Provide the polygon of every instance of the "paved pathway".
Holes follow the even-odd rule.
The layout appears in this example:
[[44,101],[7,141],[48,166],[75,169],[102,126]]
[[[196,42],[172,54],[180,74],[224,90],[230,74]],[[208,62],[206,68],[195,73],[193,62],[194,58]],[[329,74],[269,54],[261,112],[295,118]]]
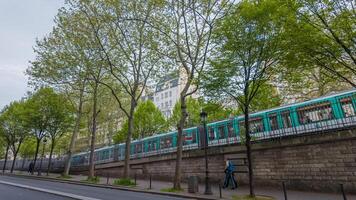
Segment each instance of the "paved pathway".
[[[331,193],[309,192],[300,191],[288,190],[288,200],[343,200],[342,194]],[[278,200],[284,200],[284,196],[282,190],[278,188],[260,187],[256,187],[256,194],[274,197]],[[232,195],[247,195],[249,192],[248,187],[244,186],[235,190],[227,189],[223,189],[222,192],[223,199],[232,199]],[[161,189],[173,187],[172,183],[168,182],[152,180],[152,191],[161,191]],[[204,195],[204,184],[199,184],[199,191],[198,196],[212,197],[218,200],[219,196],[219,188],[217,184],[212,185],[213,196]],[[137,185],[135,188],[144,190],[148,190],[149,186],[149,180],[137,179]],[[70,180],[81,181],[86,179],[88,177],[81,175],[72,175]],[[100,177],[100,184],[106,185],[107,181],[107,177]],[[356,195],[347,194],[347,200],[356,200]],[[187,184],[182,182],[182,186],[184,190],[182,193],[187,193]],[[48,176],[54,178],[59,176],[59,174],[51,174]],[[109,185],[112,185],[114,178],[109,178]],[[21,172],[14,172],[17,173],[25,174],[27,173]]]

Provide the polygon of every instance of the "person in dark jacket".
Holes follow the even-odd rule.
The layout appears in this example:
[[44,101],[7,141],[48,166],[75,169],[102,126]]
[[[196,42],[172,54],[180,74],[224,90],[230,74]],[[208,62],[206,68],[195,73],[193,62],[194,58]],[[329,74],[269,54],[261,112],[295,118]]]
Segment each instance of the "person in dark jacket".
[[225,178],[223,188],[227,188],[229,185],[231,181],[232,188],[231,186],[231,189],[233,189],[237,188],[237,183],[234,177],[234,172],[235,168],[231,161],[226,161],[225,176]]
[[32,174],[32,173],[34,169],[34,163],[32,162],[29,164],[28,173]]

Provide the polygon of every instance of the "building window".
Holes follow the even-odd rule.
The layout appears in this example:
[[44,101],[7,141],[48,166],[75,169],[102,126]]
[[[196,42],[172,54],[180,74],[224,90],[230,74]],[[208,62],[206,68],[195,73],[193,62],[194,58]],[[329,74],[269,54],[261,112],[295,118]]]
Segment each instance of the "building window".
[[169,97],[172,97],[172,91],[169,91]]
[[165,98],[164,97],[162,92],[161,95],[161,99]]
[[172,106],[172,100],[169,101],[169,106]]
[[161,108],[165,107],[164,106],[163,102],[162,104],[161,102]]
[[169,101],[165,102],[166,109],[168,106],[168,102]]
[[169,97],[168,96],[168,92],[165,92],[165,98]]

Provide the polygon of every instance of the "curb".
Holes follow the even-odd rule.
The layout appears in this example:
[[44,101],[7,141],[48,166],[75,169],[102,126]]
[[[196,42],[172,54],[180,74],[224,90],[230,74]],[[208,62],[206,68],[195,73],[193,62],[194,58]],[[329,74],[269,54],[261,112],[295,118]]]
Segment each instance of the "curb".
[[1,174],[3,175],[13,177],[21,177],[31,179],[43,180],[47,181],[63,183],[93,187],[119,190],[136,192],[153,194],[160,195],[176,197],[184,198],[188,199],[207,200],[215,200],[216,198],[203,197],[199,196],[183,194],[176,193],[162,192],[149,190],[145,190],[128,187],[122,186],[105,185],[101,184],[94,184],[71,180],[65,180],[57,178],[44,177],[28,175],[18,174],[12,174],[4,173],[6,174]]

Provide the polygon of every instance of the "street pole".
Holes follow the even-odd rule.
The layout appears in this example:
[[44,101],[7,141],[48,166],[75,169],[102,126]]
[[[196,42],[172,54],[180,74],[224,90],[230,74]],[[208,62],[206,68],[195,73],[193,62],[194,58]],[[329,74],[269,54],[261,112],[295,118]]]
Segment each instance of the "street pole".
[[47,141],[45,137],[43,141],[43,146],[41,159],[40,162],[40,167],[38,172],[38,176],[41,176],[41,172],[43,159],[44,155],[45,147]]
[[208,161],[208,156],[207,152],[208,144],[208,135],[206,123],[207,117],[207,113],[203,111],[200,114],[201,119],[203,123],[203,128],[205,140],[204,148],[205,160],[205,190],[204,194],[208,195],[212,195],[213,194],[211,188],[209,178]]

